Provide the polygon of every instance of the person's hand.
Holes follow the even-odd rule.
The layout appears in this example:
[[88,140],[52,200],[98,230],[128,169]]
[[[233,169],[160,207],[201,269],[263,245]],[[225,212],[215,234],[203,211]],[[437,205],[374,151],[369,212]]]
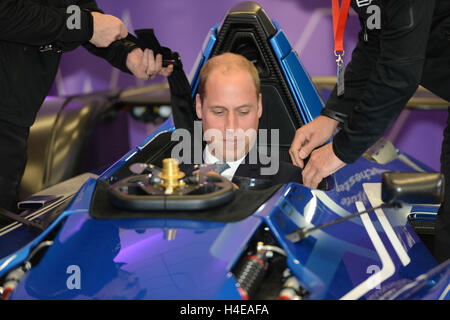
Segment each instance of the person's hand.
[[324,146],[312,152],[309,160],[302,172],[303,180],[303,184],[308,187],[313,188],[317,188],[318,184],[322,181],[322,179],[330,175],[345,166],[345,163],[338,158],[334,153],[332,147],[332,141]]
[[94,30],[92,38],[90,39],[90,43],[100,48],[107,47],[113,42],[127,37],[128,33],[127,29],[121,20],[111,15],[104,14],[96,12],[91,12],[93,19],[94,24],[93,26]]
[[157,54],[155,58],[153,51],[149,49],[145,49],[144,52],[141,48],[136,48],[128,54],[126,64],[127,68],[138,78],[143,80],[154,79],[158,75],[162,75],[168,77],[173,71],[173,65],[163,68],[162,65],[162,54]]
[[290,157],[294,165],[304,168],[304,161],[316,147],[322,145],[332,137],[334,131],[338,125],[338,121],[321,115],[311,122],[303,126],[297,130],[293,141],[289,150]]

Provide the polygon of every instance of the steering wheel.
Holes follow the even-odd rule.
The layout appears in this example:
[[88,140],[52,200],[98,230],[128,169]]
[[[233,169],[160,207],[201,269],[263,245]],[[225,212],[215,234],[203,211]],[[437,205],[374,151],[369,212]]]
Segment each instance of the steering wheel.
[[125,178],[110,186],[108,190],[108,199],[114,205],[125,210],[144,211],[191,211],[208,209],[226,204],[234,199],[234,191],[232,183],[224,177],[212,174],[196,175],[183,179],[183,183],[170,194],[165,193],[166,190],[152,174],[143,174]]

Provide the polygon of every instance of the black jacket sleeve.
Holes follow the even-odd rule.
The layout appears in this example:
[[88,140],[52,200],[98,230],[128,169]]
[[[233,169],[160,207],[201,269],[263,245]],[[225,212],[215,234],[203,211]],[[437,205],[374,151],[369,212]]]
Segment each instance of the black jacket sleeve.
[[358,42],[352,54],[352,58],[345,70],[344,80],[345,82],[345,95],[338,97],[336,85],[333,90],[322,112],[322,114],[343,123],[351,113],[355,105],[357,105],[365,91],[370,74],[374,71],[378,57],[380,53],[380,30],[368,30],[365,26],[365,20],[360,16],[361,30],[358,36]]
[[[376,49],[374,43],[370,49],[360,42],[352,58],[351,71],[350,78],[358,79],[357,73],[361,72],[359,88],[349,96],[354,98],[347,100],[347,92],[343,98],[333,99],[330,103],[330,107],[349,115],[342,128],[333,139],[333,149],[337,157],[348,164],[355,161],[374,143],[378,140],[395,120],[416,90],[421,80],[427,45],[435,4],[435,0],[397,0],[395,1],[383,1],[382,13],[383,17],[379,38],[379,54],[376,54]],[[358,96],[354,96],[355,92],[362,93]]]
[[72,13],[67,13],[67,8],[58,8],[41,5],[29,0],[2,0],[0,3],[0,40],[21,43],[34,46],[41,46],[57,42],[68,43],[74,42],[83,43],[91,39],[93,32],[93,20],[92,15],[87,11],[81,10],[81,28],[68,29],[67,24],[67,20]]
[[[128,53],[138,47],[134,41],[132,37],[128,36],[127,38],[113,42],[109,47],[105,48],[99,48],[88,42],[84,42],[83,46],[91,53],[106,60],[113,66],[124,72],[131,74],[129,70],[126,66],[126,62]],[[83,9],[90,11],[95,11],[102,12],[98,7],[95,1],[91,0],[84,0],[81,5]]]
[[[14,42],[34,46],[41,46],[50,44],[54,44],[64,51],[72,50],[82,44],[89,52],[106,60],[115,67],[125,72],[130,73],[126,65],[126,60],[128,53],[137,47],[131,38],[124,39],[113,43],[107,48],[97,48],[89,42],[93,34],[93,19],[91,13],[94,11],[104,13],[98,7],[96,1],[92,0],[82,0],[73,2],[81,8],[81,29],[69,29],[67,26],[67,20],[72,13],[67,13],[67,8],[63,7],[59,8],[41,5],[29,0],[0,0],[0,40]],[[61,2],[61,6],[64,6],[64,2]]]
[[88,42],[83,45],[89,52],[108,61],[111,65],[115,67],[124,72],[131,74],[131,73],[127,67],[126,64],[128,53],[138,47],[137,45],[129,35],[127,38],[113,42],[109,47],[105,48],[99,48]]

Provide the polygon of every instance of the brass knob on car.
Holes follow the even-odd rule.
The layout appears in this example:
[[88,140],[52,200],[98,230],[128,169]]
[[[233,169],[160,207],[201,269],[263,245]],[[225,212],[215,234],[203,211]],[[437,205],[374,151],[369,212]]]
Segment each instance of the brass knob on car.
[[180,172],[178,162],[175,158],[168,158],[163,160],[163,165],[162,172],[157,176],[162,180],[161,184],[165,189],[165,194],[172,194],[174,190],[179,187],[184,185],[184,183],[179,181],[186,175],[182,172]]

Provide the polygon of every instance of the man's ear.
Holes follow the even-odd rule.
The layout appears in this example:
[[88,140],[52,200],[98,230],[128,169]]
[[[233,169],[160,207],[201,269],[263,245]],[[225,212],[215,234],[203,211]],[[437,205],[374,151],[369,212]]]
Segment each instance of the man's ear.
[[197,92],[196,97],[196,104],[195,109],[196,107],[196,112],[198,119],[202,119],[202,103],[200,95]]
[[262,110],[263,112],[262,105],[262,95],[263,94],[259,93],[258,100],[258,117],[259,119],[262,115]]

